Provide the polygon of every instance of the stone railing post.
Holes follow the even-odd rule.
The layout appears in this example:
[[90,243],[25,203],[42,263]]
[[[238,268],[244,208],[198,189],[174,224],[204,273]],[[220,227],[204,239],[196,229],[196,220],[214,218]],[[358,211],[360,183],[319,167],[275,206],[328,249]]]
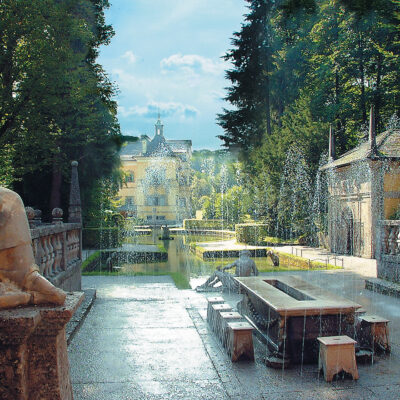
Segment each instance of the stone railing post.
[[52,211],[52,223],[56,225],[62,224],[63,222],[63,210],[59,208],[54,208]]
[[42,211],[38,209],[36,209],[35,211],[34,209],[35,217],[34,215],[34,220],[35,226],[38,226],[42,224]]
[[376,257],[377,259],[377,272],[378,278],[386,279],[390,281],[399,282],[400,276],[400,220],[381,220],[381,233],[382,237],[381,239],[382,247]]
[[31,229],[34,228],[35,224],[34,220],[35,216],[35,213],[34,209],[30,207],[26,207],[25,209],[29,225],[29,226]]

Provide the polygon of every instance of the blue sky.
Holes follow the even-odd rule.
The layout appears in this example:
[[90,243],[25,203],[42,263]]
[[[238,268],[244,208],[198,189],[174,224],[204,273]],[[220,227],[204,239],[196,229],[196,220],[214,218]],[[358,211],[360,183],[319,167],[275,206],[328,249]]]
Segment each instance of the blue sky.
[[246,9],[244,0],[111,0],[111,7],[106,13],[107,22],[112,24],[116,33],[110,44],[101,49],[99,60],[120,90],[117,99],[119,107],[118,116],[123,134],[134,135],[147,134],[152,137],[158,108],[165,126],[163,131],[168,139],[192,139],[194,149],[208,148],[213,149],[219,148],[221,141],[215,137],[224,132],[215,122],[216,115],[226,104],[222,98],[229,83],[224,77],[224,71],[230,66],[220,58],[231,46],[230,40],[234,31],[239,31]]

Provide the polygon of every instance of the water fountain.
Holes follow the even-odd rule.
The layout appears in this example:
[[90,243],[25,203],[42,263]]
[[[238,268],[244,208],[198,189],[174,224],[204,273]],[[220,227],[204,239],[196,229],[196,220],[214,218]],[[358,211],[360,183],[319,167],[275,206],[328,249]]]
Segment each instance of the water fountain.
[[276,236],[281,238],[293,240],[304,234],[309,234],[310,225],[311,186],[310,178],[308,173],[304,156],[298,148],[291,147],[288,152],[285,163],[284,170],[281,180],[281,184],[278,202],[278,211],[276,223]]

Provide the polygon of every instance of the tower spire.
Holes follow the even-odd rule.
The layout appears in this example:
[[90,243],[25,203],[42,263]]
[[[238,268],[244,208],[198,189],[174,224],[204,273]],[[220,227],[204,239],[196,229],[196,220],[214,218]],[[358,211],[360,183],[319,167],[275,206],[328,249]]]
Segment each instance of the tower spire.
[[158,135],[163,136],[163,125],[160,118],[160,112],[158,108],[158,117],[157,121],[155,125],[155,133],[156,137]]

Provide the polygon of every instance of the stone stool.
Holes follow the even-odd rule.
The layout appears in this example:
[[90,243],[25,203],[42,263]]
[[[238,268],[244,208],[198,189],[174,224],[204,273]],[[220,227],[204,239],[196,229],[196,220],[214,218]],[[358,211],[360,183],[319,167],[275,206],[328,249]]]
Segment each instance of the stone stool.
[[227,324],[228,335],[227,340],[227,349],[232,361],[234,362],[239,360],[242,357],[248,358],[250,360],[254,361],[254,354],[253,341],[252,334],[254,329],[249,323],[245,321],[246,322],[231,322]]
[[224,303],[222,304],[215,304],[211,306],[211,310],[209,322],[211,328],[215,333],[220,334],[217,330],[219,326],[220,312],[228,312],[232,311],[232,307],[228,304]]
[[390,352],[389,335],[388,324],[390,321],[379,316],[375,315],[364,315],[360,317],[361,323],[361,327],[371,339],[371,350],[382,350],[386,352]]
[[230,311],[232,312],[220,312],[219,326],[220,338],[221,341],[224,347],[227,347],[227,345],[228,323],[235,322],[245,322],[245,320],[240,313],[239,313],[235,311]]
[[210,324],[210,318],[212,313],[211,310],[211,306],[215,304],[220,304],[224,303],[224,301],[223,297],[219,296],[215,297],[208,297],[207,299],[208,303],[207,310],[207,320]]
[[347,336],[331,336],[329,337],[319,337],[317,338],[320,343],[319,354],[319,360],[318,365],[319,371],[323,368],[324,377],[327,382],[331,382],[335,374],[344,371],[352,375],[355,380],[359,378],[355,355],[355,347],[356,341]]

